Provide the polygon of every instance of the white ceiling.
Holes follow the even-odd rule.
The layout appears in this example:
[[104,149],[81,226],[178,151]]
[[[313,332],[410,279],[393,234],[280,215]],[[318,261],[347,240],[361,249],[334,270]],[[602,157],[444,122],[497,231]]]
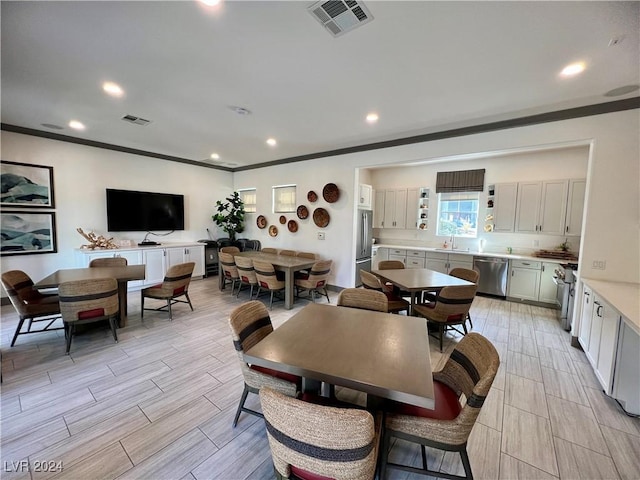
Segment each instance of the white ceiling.
[[[603,96],[611,89],[640,83],[640,2],[489,2],[365,1],[375,20],[334,39],[306,10],[313,2],[227,1],[214,10],[194,1],[166,2],[2,2],[2,123],[198,161],[216,152],[234,168],[491,121],[635,97],[638,91],[615,97]],[[558,74],[568,62],[585,61],[588,67],[583,74],[568,80]],[[100,86],[105,79],[119,83],[127,94],[117,100],[104,94]],[[153,121],[145,127],[126,123],[120,119],[127,113]],[[66,127],[71,118],[83,122],[87,128],[81,133]],[[363,119],[371,110],[381,115],[378,123],[370,126]],[[249,108],[251,115],[238,115],[229,106]],[[269,148],[264,140],[275,136],[279,146]],[[63,131],[42,127],[42,123],[63,126]],[[623,38],[619,45],[609,46],[611,38]]]

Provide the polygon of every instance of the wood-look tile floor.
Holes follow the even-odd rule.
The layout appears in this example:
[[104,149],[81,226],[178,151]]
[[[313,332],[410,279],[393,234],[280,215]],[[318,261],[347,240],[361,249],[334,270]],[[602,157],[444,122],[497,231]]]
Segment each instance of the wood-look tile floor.
[[[10,305],[2,307],[1,339],[3,383],[1,389],[1,477],[8,479],[109,479],[114,478],[175,479],[272,479],[272,462],[262,419],[243,414],[235,430],[231,425],[243,383],[227,324],[228,313],[247,299],[246,293],[238,299],[218,290],[216,277],[192,282],[190,290],[195,312],[184,305],[176,306],[173,323],[162,313],[148,312],[141,323],[138,293],[129,295],[129,324],[120,331],[117,345],[106,328],[94,329],[75,338],[70,356],[65,355],[62,331],[20,336],[13,348],[8,347],[18,318]],[[584,354],[569,345],[569,334],[561,330],[552,310],[477,296],[472,309],[473,329],[492,340],[501,355],[501,368],[470,438],[469,451],[476,479],[640,479],[640,420],[626,416],[615,402],[603,394]],[[452,473],[463,473],[458,455],[429,450],[429,467]],[[397,461],[420,465],[419,449],[397,440],[390,455]],[[307,303],[301,301],[289,312],[276,302],[270,316],[276,328]],[[443,356],[432,339],[432,366],[440,366],[458,338],[450,336]],[[389,479],[425,478],[391,470]],[[259,409],[257,397],[250,394],[249,404]],[[338,395],[353,396],[353,392],[343,391]]]

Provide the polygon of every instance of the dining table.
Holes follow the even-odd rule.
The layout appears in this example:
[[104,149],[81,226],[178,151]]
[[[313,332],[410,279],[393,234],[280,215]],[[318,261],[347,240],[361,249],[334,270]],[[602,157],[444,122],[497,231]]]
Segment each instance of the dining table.
[[416,303],[416,298],[419,293],[424,291],[437,292],[446,287],[472,285],[473,283],[462,279],[432,270],[424,268],[411,268],[407,269],[399,269],[371,270],[372,273],[379,277],[383,281],[391,283],[401,289],[409,292],[411,298],[409,315],[413,315],[413,310]]
[[428,335],[425,320],[417,317],[391,314],[347,307],[310,303],[254,346],[244,353],[244,360],[248,363],[295,375],[316,381],[350,388],[367,394],[367,405],[375,404],[378,399],[390,399],[430,409],[434,408],[434,391],[430,359]]
[[[308,258],[261,252],[262,251],[243,251],[245,252],[233,253],[234,257],[239,256],[245,257],[271,263],[276,271],[280,271],[284,272],[285,289],[285,294],[284,305],[286,309],[293,309],[294,294],[295,272],[311,268],[317,260]],[[220,290],[224,290],[224,275],[220,274],[219,284]]]
[[145,279],[145,265],[129,265],[125,266],[115,266],[93,267],[69,269],[61,269],[51,274],[34,284],[34,289],[56,288],[63,283],[71,281],[79,281],[96,279],[101,278],[113,278],[117,279],[118,289],[119,307],[118,326],[122,327],[126,326],[127,316],[127,283],[130,281]]

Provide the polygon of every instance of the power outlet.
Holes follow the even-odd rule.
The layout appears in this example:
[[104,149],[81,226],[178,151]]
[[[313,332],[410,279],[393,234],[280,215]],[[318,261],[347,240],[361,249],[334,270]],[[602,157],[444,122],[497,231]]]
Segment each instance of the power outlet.
[[317,239],[320,240],[325,240],[325,232],[318,232],[317,235]]
[[594,260],[592,263],[592,269],[605,270],[606,268],[606,261],[604,260]]
[[533,240],[533,247],[539,247],[539,240]]

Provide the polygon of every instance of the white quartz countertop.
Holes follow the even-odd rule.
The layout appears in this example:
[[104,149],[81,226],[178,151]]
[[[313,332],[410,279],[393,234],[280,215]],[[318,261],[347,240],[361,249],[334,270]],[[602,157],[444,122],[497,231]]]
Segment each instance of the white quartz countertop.
[[413,250],[429,252],[449,254],[456,254],[472,256],[476,256],[522,260],[527,260],[557,263],[574,263],[576,262],[564,259],[547,258],[516,254],[489,252],[481,252],[472,250],[460,249],[447,249],[431,247],[425,247],[394,244],[376,243],[373,247],[392,249],[396,249]]
[[636,283],[632,283],[609,281],[582,278],[583,282],[590,287],[621,314],[633,330],[640,335],[640,284]]
[[148,249],[169,248],[176,247],[201,246],[205,247],[205,244],[200,242],[164,242],[160,241],[157,245],[142,246],[138,246],[137,244],[129,246],[122,246],[116,249],[112,249],[98,248],[94,249],[84,248],[76,248],[75,250],[79,252],[88,254],[102,252],[115,252],[120,251]]

